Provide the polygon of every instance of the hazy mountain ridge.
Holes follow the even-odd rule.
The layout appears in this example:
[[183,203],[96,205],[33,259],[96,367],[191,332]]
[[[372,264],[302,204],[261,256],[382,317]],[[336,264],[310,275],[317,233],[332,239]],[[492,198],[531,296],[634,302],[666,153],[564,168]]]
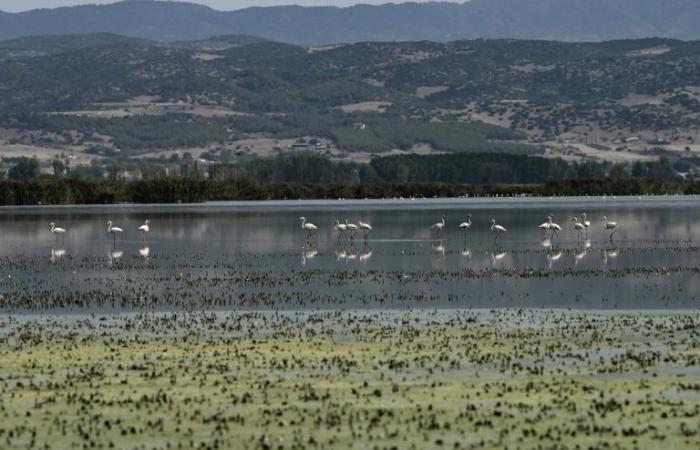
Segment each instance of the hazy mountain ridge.
[[201,40],[218,35],[242,34],[303,45],[367,41],[396,41],[419,40],[448,41],[461,39],[492,38],[545,39],[569,41],[594,41],[655,36],[689,40],[700,38],[700,27],[695,26],[700,15],[700,2],[693,0],[506,0],[474,0],[464,3],[406,3],[375,6],[359,5],[347,8],[283,6],[277,7],[258,7],[228,12],[218,11],[196,4],[136,0],[100,6],[90,5],[15,13],[0,13],[0,40],[31,35],[106,32],[163,41]]

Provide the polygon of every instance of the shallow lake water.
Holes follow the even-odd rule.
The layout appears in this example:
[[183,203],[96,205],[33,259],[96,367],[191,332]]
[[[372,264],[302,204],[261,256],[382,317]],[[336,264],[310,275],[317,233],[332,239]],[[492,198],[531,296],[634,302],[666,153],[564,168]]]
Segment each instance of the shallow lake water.
[[[696,309],[700,303],[700,247],[696,238],[700,223],[700,198],[687,197],[597,197],[534,199],[495,198],[418,200],[239,202],[192,205],[132,205],[0,208],[0,307],[3,312],[46,311],[85,312],[120,310],[221,309],[387,308],[419,307],[424,308],[559,307],[603,309]],[[374,229],[366,239],[361,233],[338,240],[334,220],[371,223]],[[563,229],[557,238],[545,240],[537,227],[551,212]],[[586,211],[592,226],[581,236],[571,227],[571,218]],[[308,242],[299,222],[300,215],[320,228]],[[605,215],[620,225],[611,242],[600,218]],[[496,241],[488,224],[492,218],[509,230]],[[107,231],[108,219],[126,231],[114,241]],[[145,243],[136,228],[149,218],[152,230]],[[429,229],[445,213],[446,230],[439,236]],[[68,229],[63,239],[51,235],[49,223]],[[463,234],[457,224],[466,220],[467,212],[472,214],[473,226]]]

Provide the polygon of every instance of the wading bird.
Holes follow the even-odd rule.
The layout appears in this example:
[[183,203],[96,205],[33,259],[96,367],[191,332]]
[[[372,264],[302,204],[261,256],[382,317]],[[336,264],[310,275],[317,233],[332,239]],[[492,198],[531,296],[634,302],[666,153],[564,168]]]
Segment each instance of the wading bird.
[[150,224],[149,220],[145,220],[144,224],[139,227],[137,231],[142,232],[144,244],[146,241],[146,235],[149,233],[150,229]]
[[61,237],[62,243],[64,242],[64,238],[66,230],[63,228],[57,227],[56,228],[54,223],[52,222],[50,225],[51,229],[51,233],[55,235],[57,241],[59,236]]
[[441,219],[441,221],[433,224],[430,228],[431,230],[435,230],[440,235],[445,227],[445,218],[446,218],[445,214],[442,214]]
[[108,225],[107,229],[108,233],[112,234],[114,242],[114,245],[116,245],[116,238],[117,234],[123,233],[123,229],[112,225],[112,221],[108,221]]
[[582,218],[583,219],[581,223],[585,226],[586,238],[588,238],[587,229],[591,226],[591,222],[587,219],[587,215],[585,212],[581,214]]
[[368,235],[372,230],[372,226],[368,223],[367,223],[360,221],[358,222],[359,228],[359,229],[363,231],[365,240],[367,239]]
[[470,228],[472,224],[472,216],[469,212],[469,214],[467,214],[467,221],[461,223],[459,226],[462,230],[464,233],[466,238],[466,233]]
[[577,217],[572,218],[572,226],[578,233],[578,238],[580,241],[582,233],[585,229],[586,228],[584,224],[580,222],[579,222]]
[[496,223],[495,219],[491,219],[491,224],[490,229],[494,234],[494,240],[498,239],[501,235],[502,234],[507,232],[506,228],[500,225],[496,224]]
[[551,238],[554,238],[555,234],[558,240],[558,232],[562,230],[561,226],[553,222],[553,217],[551,214],[548,218],[549,228],[551,231]]
[[335,222],[334,229],[339,232],[338,233],[338,241],[340,241],[347,229],[346,225],[339,222],[339,220],[336,220]]
[[346,218],[345,223],[346,228],[350,234],[351,241],[355,240],[354,239],[354,235],[358,228],[356,224],[352,223],[349,223],[347,219]]
[[299,219],[301,223],[301,227],[306,233],[306,237],[309,241],[312,235],[317,229],[315,225],[311,223],[306,221],[305,217],[301,216]]
[[607,216],[603,216],[602,219],[604,226],[605,230],[609,231],[610,233],[610,241],[614,240],[613,239],[613,235],[616,233],[618,225],[617,222],[608,220]]

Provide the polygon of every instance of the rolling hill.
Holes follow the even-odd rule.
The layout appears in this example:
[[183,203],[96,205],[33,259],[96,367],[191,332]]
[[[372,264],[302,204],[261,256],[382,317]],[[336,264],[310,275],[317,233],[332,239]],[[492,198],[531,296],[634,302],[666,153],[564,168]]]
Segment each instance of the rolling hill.
[[219,35],[243,34],[300,45],[317,45],[366,41],[410,41],[427,40],[444,42],[462,39],[495,38],[538,39],[569,41],[592,41],[652,37],[663,37],[688,40],[700,38],[700,29],[696,25],[700,12],[700,2],[692,0],[472,0],[461,4],[443,2],[386,4],[378,6],[359,5],[347,8],[287,6],[245,9],[225,12],[194,4],[160,1],[134,0],[99,6],[92,5],[36,10],[19,13],[0,13],[0,39],[46,34],[112,33],[160,41],[200,40]]

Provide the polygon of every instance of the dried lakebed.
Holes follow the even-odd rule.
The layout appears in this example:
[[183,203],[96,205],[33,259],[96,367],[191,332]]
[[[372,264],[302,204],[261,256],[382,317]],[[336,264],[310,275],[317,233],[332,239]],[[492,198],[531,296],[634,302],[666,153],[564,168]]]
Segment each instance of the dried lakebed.
[[487,310],[446,309],[397,311],[348,310],[344,311],[123,313],[112,315],[4,315],[0,320],[0,446],[4,448],[239,448],[244,449],[365,448],[697,448],[700,443],[700,313],[693,311],[609,312],[517,309]]

